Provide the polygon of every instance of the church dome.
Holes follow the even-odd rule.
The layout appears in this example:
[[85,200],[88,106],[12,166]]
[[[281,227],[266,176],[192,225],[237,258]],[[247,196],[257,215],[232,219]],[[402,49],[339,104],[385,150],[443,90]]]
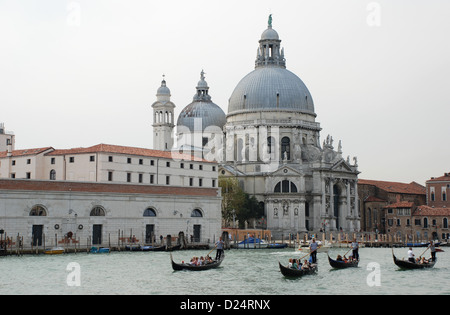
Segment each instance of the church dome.
[[234,90],[229,100],[228,115],[236,114],[245,111],[296,111],[314,114],[314,106],[311,94],[301,79],[293,73],[286,69],[279,67],[260,67],[251,72],[240,81]]
[[310,93],[307,87],[299,77],[290,71],[286,69],[286,61],[284,57],[284,50],[280,46],[281,41],[277,33],[272,27],[272,20],[270,15],[268,28],[262,34],[257,52],[257,57],[255,63],[255,70],[246,75],[236,86],[229,100],[228,111],[228,116],[247,112],[264,111],[291,111],[314,115],[314,104]]
[[208,93],[209,88],[205,79],[203,70],[201,73],[201,78],[196,88],[198,92],[194,95],[193,102],[186,106],[179,115],[177,122],[177,126],[186,126],[191,132],[198,131],[203,131],[208,127],[218,126],[221,130],[226,122],[226,116],[223,110],[216,104],[211,101],[211,97]]

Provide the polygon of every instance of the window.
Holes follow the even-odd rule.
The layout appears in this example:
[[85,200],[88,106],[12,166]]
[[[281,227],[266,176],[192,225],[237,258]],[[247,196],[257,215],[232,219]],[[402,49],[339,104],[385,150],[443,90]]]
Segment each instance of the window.
[[200,178],[199,181],[199,187],[202,187],[203,185],[203,179]]
[[415,226],[421,226],[421,220],[419,219],[415,219]]
[[428,228],[428,218],[424,218],[423,228],[424,226],[424,228]]
[[191,217],[203,217],[203,215],[201,211],[202,210],[196,209],[194,209],[191,214]]
[[199,165],[199,170],[203,170],[203,165]]
[[108,162],[113,162],[113,156],[108,156]]
[[91,156],[90,157],[90,162],[95,162],[95,156],[93,155]]
[[16,164],[16,160],[12,160],[12,166],[15,166]]
[[290,138],[286,137],[283,137],[281,141],[281,150],[282,158],[284,161],[285,157],[287,160],[290,160]]
[[193,186],[193,178],[189,178],[189,186]]
[[190,164],[190,169],[193,169],[194,168],[193,164]]
[[75,157],[69,157],[69,163],[74,163],[75,161]]
[[154,176],[152,173],[150,176],[150,184],[154,184]]
[[139,159],[139,165],[143,165],[144,163],[143,164],[143,159]]
[[127,163],[130,164],[132,163],[132,159],[131,158],[127,158]]
[[170,176],[166,176],[166,185],[170,185]]
[[154,160],[151,160],[150,163],[151,166],[154,166]]
[[443,228],[446,229],[448,228],[448,220],[449,219],[445,218],[443,220]]
[[50,178],[48,179],[52,180],[56,180],[56,172],[54,169],[50,171]]
[[47,212],[46,210],[43,206],[39,205],[35,205],[31,210],[29,214],[29,216],[47,216]]
[[27,163],[28,165],[31,164],[31,159],[27,159]]
[[213,188],[216,187],[216,181],[214,178],[212,181],[212,186]]
[[216,171],[216,166],[212,166],[212,171]]
[[138,180],[140,184],[141,183],[143,182],[143,174],[139,174]]
[[105,211],[103,207],[99,206],[96,206],[91,210],[90,215],[91,216],[105,216]]
[[166,167],[170,167],[170,162],[166,162]]
[[180,163],[180,168],[184,169],[184,163]]
[[277,183],[274,190],[275,193],[296,193],[298,192],[297,187],[294,183],[287,180],[283,180],[283,181]]
[[51,164],[54,165],[56,161],[55,158],[51,158]]
[[127,173],[127,182],[131,182],[131,178],[132,174],[131,173]]
[[147,208],[144,212],[143,216],[146,217],[155,217],[157,216],[156,211],[152,208]]
[[26,179],[31,179],[31,174],[32,173],[28,172],[26,174]]
[[109,182],[113,181],[113,173],[114,172],[110,171],[108,173],[108,181],[111,181]]

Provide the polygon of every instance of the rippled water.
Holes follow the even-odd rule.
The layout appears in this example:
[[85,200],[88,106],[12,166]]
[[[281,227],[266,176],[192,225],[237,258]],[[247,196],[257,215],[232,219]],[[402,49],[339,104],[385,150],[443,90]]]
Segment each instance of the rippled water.
[[[288,279],[282,276],[278,267],[278,261],[286,264],[289,258],[300,258],[301,254],[295,253],[293,249],[273,250],[231,250],[225,252],[226,257],[220,268],[199,272],[180,271],[174,272],[171,267],[169,252],[113,252],[109,254],[90,254],[82,253],[53,256],[16,256],[0,257],[0,294],[162,294],[229,295],[256,294],[260,295],[313,294],[450,294],[450,249],[443,253],[438,253],[438,262],[433,269],[425,270],[403,271],[393,264],[391,249],[376,249],[362,248],[360,252],[361,260],[359,267],[342,270],[334,270],[329,265],[326,254],[319,253],[319,274],[296,279]],[[73,269],[65,270],[71,261],[80,265],[81,286],[68,286],[67,279]],[[172,253],[175,261],[188,260],[193,256],[206,255],[206,251],[180,251]],[[395,249],[396,257],[406,256],[407,249]],[[331,257],[345,253],[344,249],[333,249],[330,253]],[[379,286],[370,286],[377,278],[373,276],[379,270]],[[373,262],[378,269],[366,269]],[[420,255],[423,249],[415,249],[416,255]]]

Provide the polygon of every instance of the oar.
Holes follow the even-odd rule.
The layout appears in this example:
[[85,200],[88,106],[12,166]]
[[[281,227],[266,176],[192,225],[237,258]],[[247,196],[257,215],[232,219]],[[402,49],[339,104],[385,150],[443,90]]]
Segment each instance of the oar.
[[426,252],[427,252],[430,247],[431,246],[427,247],[427,249],[418,257],[421,258],[425,253]]
[[314,252],[318,250],[316,249],[312,251],[306,255],[298,259],[301,260],[306,257],[310,255]]
[[214,250],[215,249],[217,248],[218,244],[216,245],[215,246],[206,256],[210,256],[208,255],[211,254]]

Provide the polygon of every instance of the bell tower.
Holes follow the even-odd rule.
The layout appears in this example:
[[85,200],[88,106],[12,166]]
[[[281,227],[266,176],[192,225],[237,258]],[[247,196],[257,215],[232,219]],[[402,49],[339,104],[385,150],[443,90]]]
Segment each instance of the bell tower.
[[156,96],[157,100],[152,104],[153,112],[153,148],[156,150],[171,150],[173,145],[174,116],[174,110],[175,106],[170,100],[170,89],[166,85],[165,77],[163,74],[163,79],[161,83],[161,87],[158,88]]

